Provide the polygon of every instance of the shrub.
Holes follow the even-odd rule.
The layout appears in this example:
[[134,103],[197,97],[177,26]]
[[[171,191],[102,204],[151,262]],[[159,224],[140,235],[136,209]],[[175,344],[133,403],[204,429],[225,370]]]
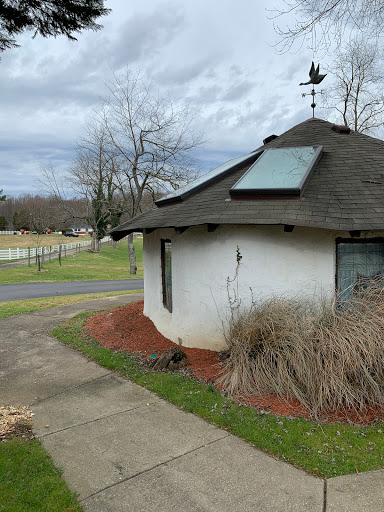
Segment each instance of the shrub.
[[284,397],[298,399],[313,415],[339,409],[358,411],[362,412],[371,407],[378,407],[383,411],[384,397],[384,290],[374,285],[353,293],[353,299],[343,304],[324,302],[320,305],[314,301],[294,299],[274,298],[257,302],[253,301],[252,306],[246,310],[231,304],[231,319],[225,333],[230,352],[220,383],[230,395],[276,393]]

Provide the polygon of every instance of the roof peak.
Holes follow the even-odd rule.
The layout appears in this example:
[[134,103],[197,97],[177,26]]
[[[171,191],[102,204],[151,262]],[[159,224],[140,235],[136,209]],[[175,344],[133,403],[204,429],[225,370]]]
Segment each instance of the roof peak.
[[[329,122],[327,121],[319,118],[313,117],[312,117],[302,122],[320,121],[325,122]],[[301,124],[300,122],[299,124]]]

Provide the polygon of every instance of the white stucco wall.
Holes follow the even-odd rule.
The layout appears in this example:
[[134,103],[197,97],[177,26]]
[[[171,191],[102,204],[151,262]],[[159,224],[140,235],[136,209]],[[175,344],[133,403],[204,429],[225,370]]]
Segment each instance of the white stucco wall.
[[[220,350],[226,347],[222,331],[222,321],[228,313],[227,278],[234,277],[236,266],[236,249],[238,245],[242,258],[238,276],[239,296],[245,303],[250,300],[250,286],[255,297],[265,297],[282,294],[316,296],[334,293],[335,281],[335,238],[344,234],[327,230],[300,228],[296,227],[292,233],[285,233],[282,226],[219,226],[215,232],[208,232],[206,226],[190,227],[183,234],[175,234],[174,229],[159,229],[144,237],[143,251],[145,280],[144,291],[145,302],[144,313],[153,321],[160,332],[173,341],[182,345]],[[162,304],[161,257],[161,240],[168,237],[172,242],[172,278],[173,312],[169,313]]]

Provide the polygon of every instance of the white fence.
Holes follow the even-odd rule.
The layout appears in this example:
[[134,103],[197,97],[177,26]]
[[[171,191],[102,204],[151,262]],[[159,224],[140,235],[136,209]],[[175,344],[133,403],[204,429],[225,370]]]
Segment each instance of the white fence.
[[[21,249],[22,248],[0,250],[0,260],[15,260],[36,257],[36,254],[42,255],[44,252],[44,255],[48,255],[59,251],[60,245],[54,245],[36,248],[38,247],[33,247]],[[91,240],[85,240],[87,241],[76,242],[64,244],[61,244],[61,249],[63,251],[74,249],[91,245]],[[104,243],[110,241],[110,237],[105,237],[99,242]]]

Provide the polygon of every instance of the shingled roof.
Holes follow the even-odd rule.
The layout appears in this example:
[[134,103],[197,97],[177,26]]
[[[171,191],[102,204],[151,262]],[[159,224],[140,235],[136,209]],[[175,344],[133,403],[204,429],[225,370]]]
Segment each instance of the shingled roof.
[[248,163],[181,201],[163,206],[157,206],[151,210],[120,225],[111,232],[113,239],[119,239],[131,232],[164,227],[179,228],[207,224],[284,225],[352,231],[384,229],[384,141],[355,132],[341,133],[332,128],[334,124],[318,119],[310,119],[290,129],[256,150],[262,149],[319,145],[323,146],[323,155],[311,174],[302,197],[293,199],[230,199],[229,191],[250,166]]

